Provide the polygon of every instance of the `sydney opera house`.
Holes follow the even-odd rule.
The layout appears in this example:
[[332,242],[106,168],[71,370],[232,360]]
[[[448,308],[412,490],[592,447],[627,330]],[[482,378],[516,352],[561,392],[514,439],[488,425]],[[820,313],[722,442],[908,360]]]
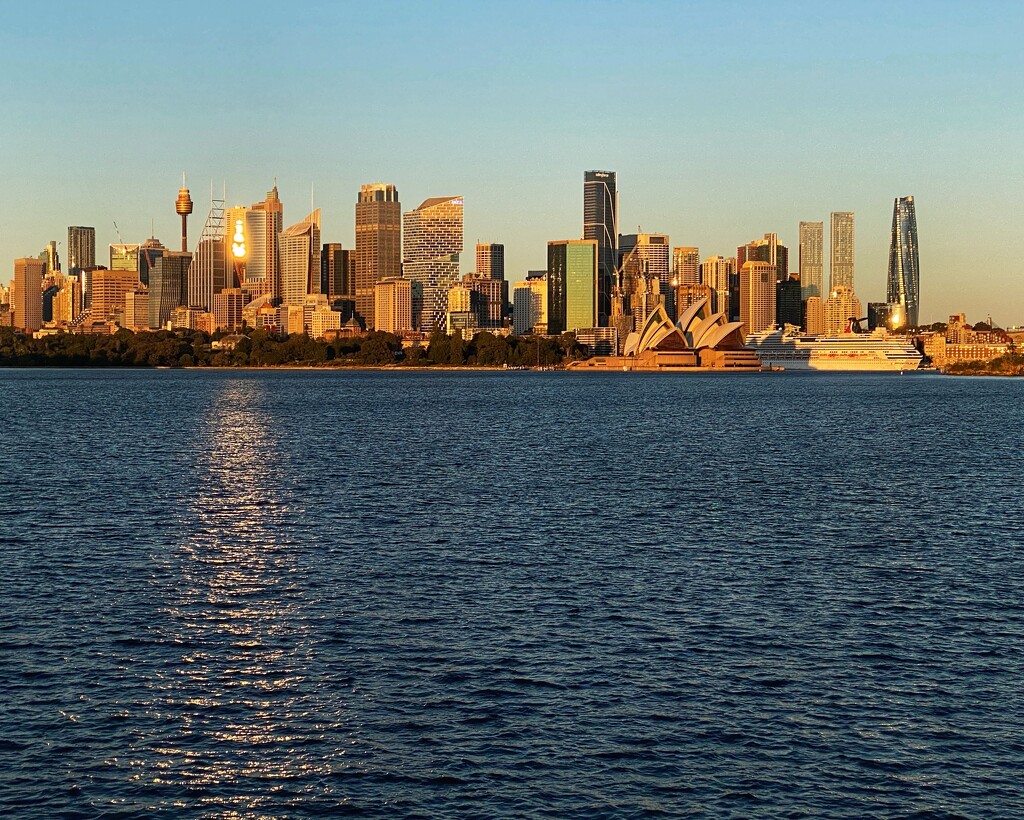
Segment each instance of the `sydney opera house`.
[[744,346],[743,324],[737,321],[728,322],[724,313],[711,313],[710,299],[706,298],[687,308],[675,324],[670,320],[662,304],[648,315],[639,330],[627,335],[620,356],[599,356],[571,364],[572,369],[588,369],[667,372],[698,369],[761,370],[762,366],[757,354]]

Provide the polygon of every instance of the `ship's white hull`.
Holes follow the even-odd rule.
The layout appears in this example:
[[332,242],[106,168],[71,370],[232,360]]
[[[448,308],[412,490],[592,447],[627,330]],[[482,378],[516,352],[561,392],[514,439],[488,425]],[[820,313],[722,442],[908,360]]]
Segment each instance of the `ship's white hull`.
[[861,356],[846,358],[818,356],[810,356],[805,358],[775,357],[759,353],[763,366],[787,370],[820,371],[903,371],[919,369],[919,361],[907,360],[896,361],[885,359],[866,358]]
[[918,369],[923,357],[905,337],[888,337],[883,334],[846,334],[830,337],[809,337],[775,330],[747,336],[747,346],[756,352],[764,366],[786,370],[899,372]]

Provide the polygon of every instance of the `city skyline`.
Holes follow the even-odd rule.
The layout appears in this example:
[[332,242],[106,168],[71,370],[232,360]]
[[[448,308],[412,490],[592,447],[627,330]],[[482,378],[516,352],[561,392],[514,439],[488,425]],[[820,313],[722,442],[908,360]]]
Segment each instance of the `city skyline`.
[[[311,184],[323,213],[322,237],[353,248],[352,194],[369,180],[391,180],[411,205],[443,191],[460,191],[466,198],[465,242],[503,242],[509,281],[544,265],[547,241],[580,235],[581,172],[596,167],[616,170],[619,232],[667,233],[675,246],[699,246],[703,257],[728,256],[741,241],[773,231],[788,248],[798,249],[800,221],[824,221],[839,208],[856,213],[857,292],[865,299],[884,299],[893,197],[915,196],[921,244],[922,322],[962,310],[1010,324],[1024,322],[1019,265],[1008,242],[1024,199],[1011,183],[1024,169],[1015,152],[1023,123],[1011,101],[1021,61],[1012,34],[1024,19],[1024,11],[1003,5],[930,14],[922,4],[863,4],[843,11],[793,2],[764,8],[748,3],[645,5],[660,21],[652,29],[645,14],[617,17],[623,39],[642,34],[648,60],[603,60],[581,92],[579,67],[603,15],[584,15],[579,4],[553,3],[529,11],[501,3],[484,11],[460,2],[429,8],[390,2],[376,8],[311,6],[285,19],[257,3],[247,8],[244,26],[228,11],[186,2],[173,15],[129,7],[5,8],[0,14],[11,91],[0,128],[5,191],[0,197],[0,262],[35,254],[74,225],[94,225],[99,249],[117,240],[114,221],[127,241],[140,242],[152,233],[176,248],[181,219],[168,205],[186,170],[194,207],[189,229],[192,245],[209,207],[207,189],[228,183],[227,206],[258,201],[276,176],[293,220],[307,212]],[[208,76],[255,69],[269,50],[283,67],[259,89],[209,87]],[[628,128],[607,129],[598,102],[615,94],[629,97],[644,115]],[[743,26],[755,26],[764,36],[725,66],[711,47]],[[123,31],[144,28],[153,45],[143,66],[116,47]],[[390,56],[388,61],[364,61],[355,50],[327,48],[342,33]],[[21,32],[48,31],[48,59],[40,61]],[[765,125],[752,141],[735,111]],[[691,49],[679,50],[673,32],[688,30]],[[497,49],[489,33],[498,26],[506,35]],[[900,95],[891,91],[894,66],[900,71]],[[85,31],[94,47],[73,48]]]

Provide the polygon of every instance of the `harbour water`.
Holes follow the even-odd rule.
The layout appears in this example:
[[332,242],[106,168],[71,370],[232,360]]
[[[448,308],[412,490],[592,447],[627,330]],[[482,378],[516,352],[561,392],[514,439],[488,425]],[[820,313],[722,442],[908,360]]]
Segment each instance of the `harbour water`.
[[683,815],[733,817],[1022,816],[1024,754],[1024,539],[1020,527],[1024,380],[854,374],[647,375],[627,374],[1,370],[0,541],[0,814],[7,816],[153,816],[287,817],[350,812],[369,817],[579,817]]

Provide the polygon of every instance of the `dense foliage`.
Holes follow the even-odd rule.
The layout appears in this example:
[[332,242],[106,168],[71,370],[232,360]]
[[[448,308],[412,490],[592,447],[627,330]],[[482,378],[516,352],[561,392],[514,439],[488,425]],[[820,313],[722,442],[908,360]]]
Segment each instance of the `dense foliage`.
[[949,364],[945,369],[947,373],[963,375],[987,375],[1024,376],[1024,354],[1007,354],[989,361],[979,361],[957,362]]
[[320,366],[555,366],[567,358],[578,358],[584,353],[571,333],[556,339],[536,337],[501,337],[484,331],[465,341],[458,331],[452,338],[441,332],[433,333],[427,345],[403,350],[399,337],[381,331],[325,343],[300,333],[282,337],[259,330],[246,330],[234,350],[214,350],[211,343],[225,334],[186,330],[133,333],[123,329],[110,336],[60,333],[38,339],[0,327],[0,366],[129,367],[228,367],[297,365]]

